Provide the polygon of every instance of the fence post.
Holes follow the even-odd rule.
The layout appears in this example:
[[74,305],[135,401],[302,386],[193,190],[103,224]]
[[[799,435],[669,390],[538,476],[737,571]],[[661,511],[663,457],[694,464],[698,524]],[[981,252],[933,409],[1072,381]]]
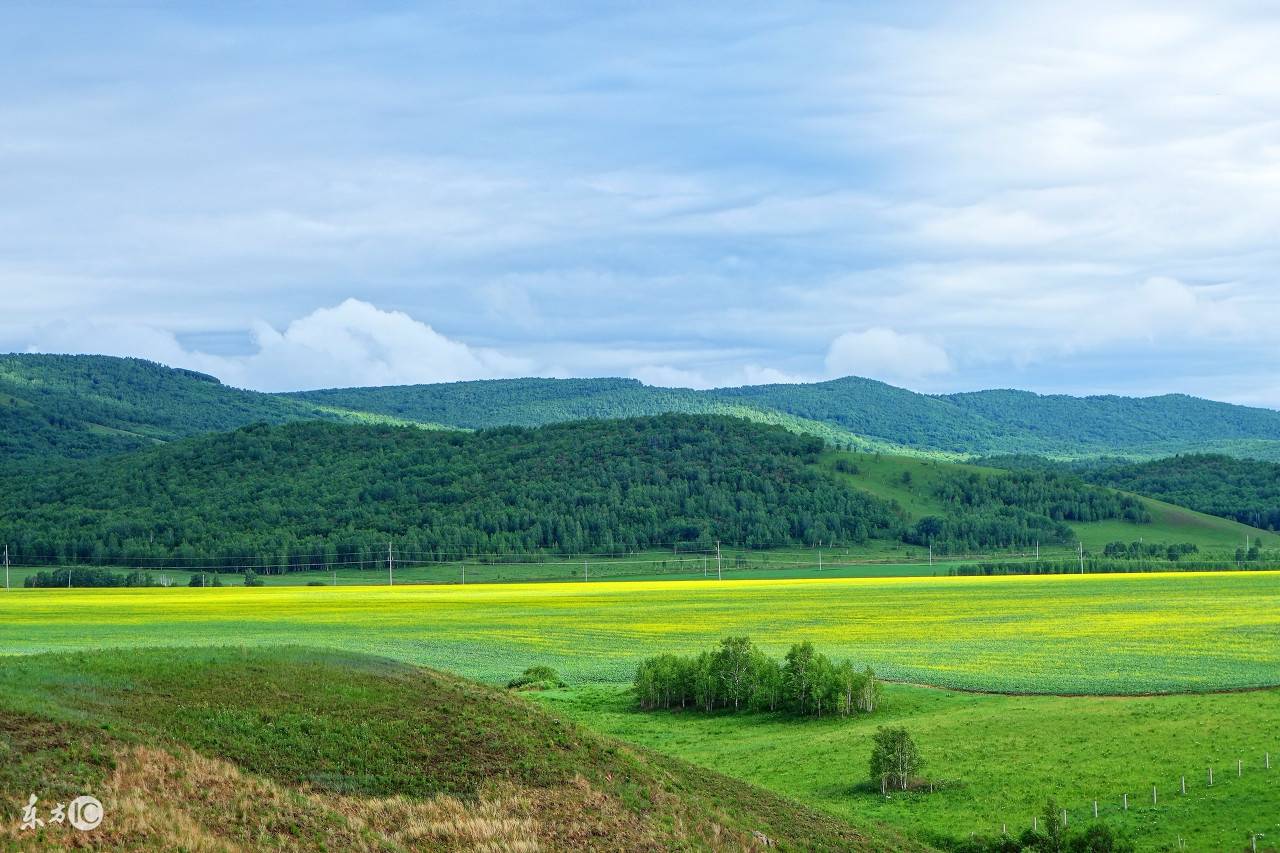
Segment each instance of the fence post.
[[1128,808],[1127,794],[1126,792],[1123,796],[1123,808],[1126,812]]
[[1153,805],[1155,805],[1158,803],[1157,796],[1157,788],[1153,785],[1152,793]]
[[1208,782],[1209,786],[1213,786],[1213,771],[1212,767],[1208,767]]
[[1186,793],[1186,785],[1185,774],[1181,778],[1181,792],[1184,796]]
[[1238,759],[1238,777],[1242,777],[1242,760]]
[[1098,817],[1098,803],[1096,799],[1093,802],[1093,815],[1096,820]]

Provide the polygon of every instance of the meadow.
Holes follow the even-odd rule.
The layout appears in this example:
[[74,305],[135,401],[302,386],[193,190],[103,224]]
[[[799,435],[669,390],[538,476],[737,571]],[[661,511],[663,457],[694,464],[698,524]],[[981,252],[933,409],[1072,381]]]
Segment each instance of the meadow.
[[[541,694],[543,704],[591,728],[713,768],[861,824],[881,822],[928,840],[1023,831],[1052,796],[1068,811],[1069,826],[1091,823],[1093,800],[1098,800],[1099,817],[1141,843],[1140,849],[1176,849],[1180,837],[1190,850],[1244,850],[1249,832],[1267,833],[1260,850],[1267,848],[1280,825],[1280,691],[1122,698],[980,695],[891,684],[878,714],[853,718],[802,721],[774,716],[635,711],[633,697],[621,688],[592,687]],[[876,726],[905,725],[916,740],[936,790],[883,796],[863,782]],[[1208,767],[1215,767],[1215,785],[1207,786]],[[1181,777],[1186,776],[1187,795],[1180,794]],[[1270,750],[1272,769],[1264,767]]]
[[[1280,690],[1164,696],[1064,696],[1043,694],[1133,694],[1254,688],[1280,685],[1280,572],[1162,574],[614,582],[412,586],[18,590],[0,595],[0,646],[12,654],[151,646],[239,646],[270,655],[281,645],[367,652],[500,684],[533,663],[555,666],[571,687],[542,695],[543,705],[594,729],[753,783],[859,825],[886,824],[925,839],[1021,829],[1052,795],[1080,821],[1096,797],[1103,817],[1139,837],[1142,849],[1170,849],[1179,836],[1196,849],[1234,849],[1248,832],[1273,830],[1280,789]],[[748,634],[764,650],[780,656],[792,642],[808,638],[829,655],[873,666],[881,676],[915,684],[889,684],[882,713],[852,720],[800,721],[767,715],[701,715],[636,712],[626,687],[640,658],[665,650],[687,653],[709,647],[726,634]],[[906,724],[917,738],[938,791],[885,798],[861,786],[874,727],[888,723]],[[1216,766],[1220,782],[1211,790],[1200,782],[1208,766]],[[918,684],[1035,695],[1001,695],[930,688]],[[1180,776],[1188,775],[1188,795],[1174,794]],[[1272,752],[1275,776],[1258,766]],[[1234,777],[1235,760],[1247,761],[1247,774]],[[1162,792],[1157,806],[1148,801],[1152,784]],[[1118,807],[1123,793],[1131,794],[1128,813]]]
[[0,647],[11,653],[148,645],[267,644],[293,643],[376,653],[500,683],[532,664],[554,665],[572,684],[628,682],[640,657],[660,652],[702,649],[728,634],[749,634],[765,651],[781,655],[791,643],[808,638],[832,656],[871,666],[888,679],[965,689],[1034,693],[1128,694],[1273,686],[1280,682],[1280,574],[1269,572],[1027,576],[983,578],[909,577],[899,578],[507,584],[436,586],[16,590],[0,596]]

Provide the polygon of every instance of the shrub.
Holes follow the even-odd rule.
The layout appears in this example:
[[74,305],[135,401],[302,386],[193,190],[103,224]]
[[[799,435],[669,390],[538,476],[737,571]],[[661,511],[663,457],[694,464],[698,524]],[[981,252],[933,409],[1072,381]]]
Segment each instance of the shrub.
[[566,686],[565,682],[561,680],[555,670],[546,666],[539,665],[527,668],[522,674],[508,683],[508,687],[512,689],[531,690],[540,690],[562,688]]

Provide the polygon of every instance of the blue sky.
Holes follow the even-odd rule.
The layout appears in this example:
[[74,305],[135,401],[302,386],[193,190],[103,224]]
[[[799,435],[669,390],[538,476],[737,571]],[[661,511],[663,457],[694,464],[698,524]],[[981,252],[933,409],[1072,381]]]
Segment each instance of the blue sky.
[[211,15],[203,3],[0,9],[0,349],[132,354],[209,371],[234,384],[267,390],[528,375],[625,375],[656,384],[703,386],[867,375],[928,392],[1016,386],[1046,392],[1151,394],[1172,391],[1277,407],[1280,241],[1280,17],[1261,4],[1071,4],[601,4],[279,4],[270,14],[234,3]]

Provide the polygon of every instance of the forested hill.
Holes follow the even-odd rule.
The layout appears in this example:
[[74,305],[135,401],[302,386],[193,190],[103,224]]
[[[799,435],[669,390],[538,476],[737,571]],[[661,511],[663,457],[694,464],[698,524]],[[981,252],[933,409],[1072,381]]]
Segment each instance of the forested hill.
[[229,430],[256,422],[281,423],[294,420],[357,420],[382,417],[335,411],[307,401],[227,387],[214,377],[188,370],[171,368],[140,359],[82,355],[0,354],[0,461],[43,456],[81,458],[137,449],[186,436]]
[[1280,412],[1216,402],[1179,394],[1142,398],[1112,396],[1075,397],[1063,395],[1041,395],[1017,390],[991,390],[938,397],[958,408],[999,425],[1008,435],[1035,435],[1048,444],[1076,443],[1094,448],[1136,448],[1148,453],[1172,452],[1179,447],[1204,443],[1246,449],[1253,440],[1275,441],[1280,438]]
[[819,440],[729,417],[669,415],[636,419],[576,422],[531,430],[509,427],[472,433],[306,422],[280,426],[254,425],[234,432],[190,439],[131,454],[62,463],[40,478],[0,473],[0,535],[17,561],[53,557],[127,564],[136,558],[219,555],[243,561],[288,554],[320,554],[330,561],[382,554],[392,539],[399,551],[443,559],[464,553],[608,552],[681,542],[713,543],[717,539],[752,546],[788,543],[851,542],[900,534],[904,520],[896,506],[827,477],[813,464],[823,447]]
[[1267,530],[1280,530],[1280,464],[1238,459],[1220,455],[1193,454],[1161,459],[1139,464],[1126,464],[1088,472],[1088,480],[1143,494],[1210,514],[1232,519]]
[[819,437],[830,445],[852,449],[950,457],[1028,453],[1075,459],[1114,456],[1139,459],[1189,452],[1220,452],[1235,456],[1280,460],[1280,412],[1229,405],[1178,395],[1151,398],[1043,396],[1019,391],[989,391],[931,397],[856,376],[813,384],[781,384],[700,391],[651,387],[630,379],[521,379],[264,394],[229,387],[208,376],[138,360],[91,356],[0,355],[0,459],[91,456],[133,449],[194,434],[228,430],[259,421],[278,423],[296,420],[378,421],[471,428],[505,425],[536,426],[588,418],[615,418],[671,413],[731,415]]
[[820,383],[763,385],[702,391],[656,388],[626,379],[559,380],[531,379],[313,391],[289,396],[314,403],[463,427],[481,427],[509,423],[531,426],[582,417],[617,417],[665,412],[716,412],[752,418],[772,418],[791,429],[815,434],[836,445],[959,455],[1031,453],[1078,458],[1115,455],[1136,458],[1209,450],[1240,456],[1280,459],[1280,412],[1225,404],[1179,395],[1148,398],[1043,396],[1021,391],[990,391],[938,396],[924,395],[868,379],[849,377]]

